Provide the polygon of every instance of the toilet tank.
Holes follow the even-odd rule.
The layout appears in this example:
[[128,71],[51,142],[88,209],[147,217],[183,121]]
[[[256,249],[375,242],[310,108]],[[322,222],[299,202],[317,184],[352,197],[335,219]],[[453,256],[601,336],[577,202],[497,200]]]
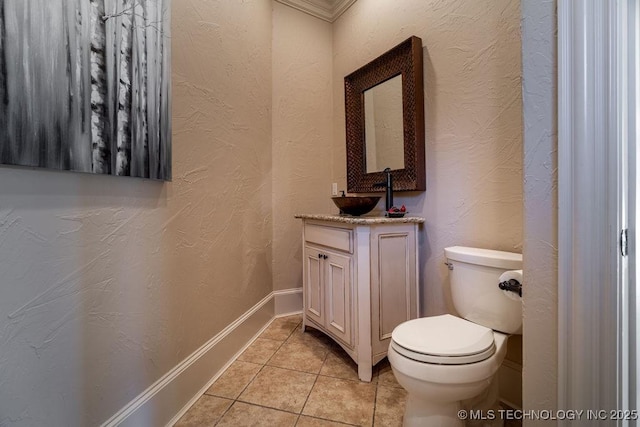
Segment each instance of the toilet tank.
[[522,255],[515,253],[475,248],[457,246],[445,248],[445,255],[450,266],[449,276],[452,300],[456,310],[460,316],[470,321],[507,334],[522,334],[522,302],[520,297],[515,293],[498,289],[499,278],[505,271],[522,269]]

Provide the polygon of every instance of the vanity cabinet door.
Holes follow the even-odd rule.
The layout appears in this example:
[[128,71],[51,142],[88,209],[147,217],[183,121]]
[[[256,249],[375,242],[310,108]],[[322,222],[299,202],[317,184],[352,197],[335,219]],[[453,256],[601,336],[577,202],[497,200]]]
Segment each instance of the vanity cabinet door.
[[335,252],[325,251],[326,255],[324,273],[325,273],[324,284],[326,295],[326,326],[330,333],[345,344],[349,346],[353,346],[351,330],[353,310],[351,304],[351,295],[352,283],[350,263],[352,258]]
[[316,248],[305,245],[304,254],[304,263],[303,268],[304,278],[303,282],[304,286],[304,305],[305,315],[322,326],[324,323],[324,287],[322,283],[324,259],[323,261],[323,254]]
[[389,345],[392,332],[396,326],[408,320],[418,318],[417,293],[417,270],[416,233],[413,225],[398,225],[392,228],[386,227],[378,227],[371,233],[371,247],[372,333],[372,347],[375,360],[385,356]]

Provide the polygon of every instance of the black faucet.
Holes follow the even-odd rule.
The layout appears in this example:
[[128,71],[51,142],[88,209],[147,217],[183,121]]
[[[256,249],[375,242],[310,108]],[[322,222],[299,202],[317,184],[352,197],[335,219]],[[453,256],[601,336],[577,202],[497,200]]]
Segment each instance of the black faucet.
[[386,167],[383,172],[386,173],[386,182],[383,182],[374,184],[374,187],[386,187],[385,207],[385,211],[388,212],[393,206],[393,180],[391,172],[391,168]]

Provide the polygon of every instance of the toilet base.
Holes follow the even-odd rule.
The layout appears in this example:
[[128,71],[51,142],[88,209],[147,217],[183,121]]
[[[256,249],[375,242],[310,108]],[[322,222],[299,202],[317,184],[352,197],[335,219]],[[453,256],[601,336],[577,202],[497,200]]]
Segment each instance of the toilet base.
[[460,402],[445,403],[439,402],[430,402],[418,399],[409,394],[407,400],[403,423],[403,427],[420,427],[429,426],[452,427],[464,427],[464,422],[459,418],[458,413],[461,409]]
[[503,427],[505,422],[500,417],[498,394],[499,394],[498,383],[495,378],[486,389],[481,393],[473,398],[462,401],[447,402],[437,401],[429,401],[416,397],[414,393],[408,393],[403,423],[404,427],[440,426],[447,427]]
[[476,414],[484,415],[483,419],[472,419],[468,417],[465,423],[465,427],[504,427],[504,422],[499,411],[500,407],[499,402],[499,381],[494,377],[489,387],[477,396],[462,402],[462,408],[470,415],[472,411]]

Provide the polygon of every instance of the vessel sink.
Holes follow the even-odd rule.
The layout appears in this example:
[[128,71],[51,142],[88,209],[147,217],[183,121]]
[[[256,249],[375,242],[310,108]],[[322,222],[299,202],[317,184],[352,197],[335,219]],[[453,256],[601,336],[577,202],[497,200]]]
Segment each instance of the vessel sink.
[[340,196],[332,197],[333,202],[340,210],[340,214],[348,214],[354,216],[359,216],[370,212],[377,204],[381,197],[382,196],[359,196],[350,195],[346,196]]

